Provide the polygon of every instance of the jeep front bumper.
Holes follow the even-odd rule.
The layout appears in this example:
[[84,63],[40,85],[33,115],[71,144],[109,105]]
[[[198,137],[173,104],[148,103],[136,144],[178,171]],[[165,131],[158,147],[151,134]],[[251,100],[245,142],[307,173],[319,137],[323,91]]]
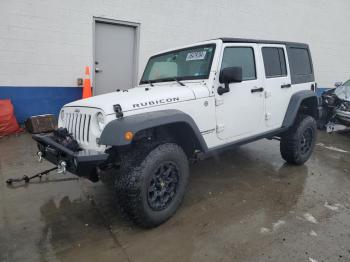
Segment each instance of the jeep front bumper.
[[107,160],[109,156],[107,153],[90,150],[83,150],[76,152],[73,151],[56,142],[52,137],[52,135],[44,135],[41,134],[37,135],[33,135],[33,139],[38,142],[38,148],[41,153],[43,158],[56,165],[59,165],[63,160],[66,164],[66,169],[70,172],[79,176],[85,177],[90,179],[96,181],[97,174],[96,176],[97,167],[102,164]]

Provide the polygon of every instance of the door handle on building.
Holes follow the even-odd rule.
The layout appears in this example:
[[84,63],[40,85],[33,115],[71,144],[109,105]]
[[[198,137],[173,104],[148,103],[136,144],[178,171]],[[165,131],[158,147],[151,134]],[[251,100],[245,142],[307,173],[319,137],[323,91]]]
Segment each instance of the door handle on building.
[[95,69],[95,73],[98,73],[103,71],[103,70],[97,67]]

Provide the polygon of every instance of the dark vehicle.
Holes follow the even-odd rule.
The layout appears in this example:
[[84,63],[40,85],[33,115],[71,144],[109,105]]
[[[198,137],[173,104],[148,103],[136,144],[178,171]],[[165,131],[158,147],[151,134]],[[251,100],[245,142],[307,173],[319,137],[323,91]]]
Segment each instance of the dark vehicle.
[[319,129],[326,129],[327,125],[332,124],[330,125],[338,124],[350,127],[350,80],[343,83],[335,83],[336,88],[324,92],[320,98],[319,105],[320,110],[319,111],[319,118],[318,125]]

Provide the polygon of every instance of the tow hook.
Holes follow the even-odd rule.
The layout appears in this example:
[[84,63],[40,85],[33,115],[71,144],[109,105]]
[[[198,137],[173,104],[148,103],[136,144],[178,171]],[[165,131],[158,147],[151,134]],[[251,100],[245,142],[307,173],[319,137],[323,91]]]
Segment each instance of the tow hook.
[[64,174],[66,173],[66,169],[67,165],[65,161],[60,161],[57,167],[57,174]]

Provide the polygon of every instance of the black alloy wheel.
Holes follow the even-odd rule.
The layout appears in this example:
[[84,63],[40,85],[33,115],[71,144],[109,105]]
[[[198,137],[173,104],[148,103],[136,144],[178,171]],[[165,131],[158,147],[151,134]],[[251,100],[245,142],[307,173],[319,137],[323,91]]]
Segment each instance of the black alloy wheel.
[[154,210],[159,211],[167,208],[174,198],[176,194],[179,180],[179,171],[175,163],[169,162],[164,162],[159,165],[156,169],[150,182],[148,189],[148,203],[150,207]]
[[313,129],[309,127],[303,133],[300,140],[300,148],[301,154],[305,155],[306,154],[309,152],[312,147],[312,145],[314,137],[314,131]]

